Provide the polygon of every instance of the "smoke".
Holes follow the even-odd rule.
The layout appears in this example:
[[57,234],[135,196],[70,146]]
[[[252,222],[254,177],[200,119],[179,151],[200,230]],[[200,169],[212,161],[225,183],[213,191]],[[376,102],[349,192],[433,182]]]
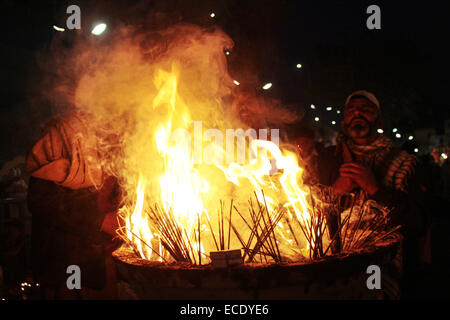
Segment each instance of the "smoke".
[[[206,128],[264,127],[271,123],[285,123],[295,121],[296,115],[281,106],[280,101],[261,99],[254,91],[243,90],[235,85],[228,72],[227,60],[223,50],[233,48],[233,40],[219,29],[206,29],[194,25],[180,24],[162,30],[150,30],[122,25],[116,26],[114,32],[104,39],[88,36],[78,35],[71,39],[55,39],[51,46],[52,60],[45,59],[45,68],[48,72],[43,85],[44,91],[52,103],[54,114],[76,114],[81,117],[98,139],[100,158],[105,160],[102,165],[117,176],[116,169],[111,167],[111,156],[122,151],[126,139],[144,122],[147,127],[157,126],[161,119],[165,117],[161,110],[154,110],[152,104],[158,90],[154,79],[158,70],[172,71],[176,69],[178,80],[177,92],[185,100],[192,120],[201,120]],[[246,110],[251,114],[252,122],[243,123],[242,110]]]
[[[223,145],[216,147],[216,140],[205,138],[204,131],[215,128],[223,132],[222,143],[227,129],[248,129],[279,128],[282,124],[296,121],[296,115],[283,106],[279,100],[262,98],[251,88],[236,85],[229,73],[225,51],[231,49],[234,44],[231,38],[218,28],[204,28],[190,24],[179,24],[163,29],[146,29],[124,25],[118,26],[106,37],[81,36],[68,43],[60,40],[55,41],[50,49],[55,58],[44,65],[50,72],[44,82],[45,92],[55,107],[54,111],[70,123],[78,123],[72,127],[82,145],[81,157],[85,156],[87,163],[100,168],[105,176],[116,176],[124,193],[124,202],[120,212],[125,216],[131,216],[135,207],[139,184],[145,185],[145,203],[147,207],[159,202],[166,209],[170,208],[190,225],[194,222],[198,213],[208,212],[213,214],[219,210],[220,200],[234,199],[235,206],[246,207],[253,196],[270,178],[271,162],[266,157],[247,167],[235,165],[228,167],[220,163],[195,162],[196,150],[195,123],[201,122],[202,131],[200,153],[204,157],[206,149],[216,156],[224,158],[228,148]],[[279,189],[267,189],[266,195],[278,202]],[[286,167],[285,171],[295,183],[299,171]],[[281,153],[271,146],[265,145],[270,149],[281,157]],[[291,158],[285,157],[282,162],[287,165]],[[191,137],[184,141],[184,133]]]

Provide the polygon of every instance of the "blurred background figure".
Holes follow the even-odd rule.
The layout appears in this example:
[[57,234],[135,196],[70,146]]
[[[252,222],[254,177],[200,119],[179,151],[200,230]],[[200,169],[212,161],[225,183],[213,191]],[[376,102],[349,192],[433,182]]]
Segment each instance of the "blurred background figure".
[[8,161],[3,164],[0,170],[0,273],[0,289],[1,295],[13,299],[20,299],[20,284],[24,279],[28,270],[30,267],[28,258],[29,254],[29,239],[31,231],[31,221],[26,204],[26,199],[29,178],[25,170],[25,157],[19,155]]
[[293,130],[292,135],[292,140],[297,148],[298,153],[300,157],[300,163],[299,165],[305,169],[303,176],[304,182],[306,184],[312,185],[317,183],[317,158],[319,153],[323,148],[322,144],[315,140],[315,134],[314,130],[308,127],[304,126],[299,126]]
[[6,294],[9,296],[16,297],[20,294],[19,289],[20,283],[24,280],[26,268],[26,259],[25,244],[24,227],[23,223],[17,219],[12,219],[6,223],[6,232],[0,236],[0,265],[2,269],[3,277],[3,285],[7,290]]
[[24,171],[25,163],[25,157],[21,156],[17,156],[4,164],[0,170],[0,197],[13,196],[25,196],[27,191],[28,178],[25,169]]

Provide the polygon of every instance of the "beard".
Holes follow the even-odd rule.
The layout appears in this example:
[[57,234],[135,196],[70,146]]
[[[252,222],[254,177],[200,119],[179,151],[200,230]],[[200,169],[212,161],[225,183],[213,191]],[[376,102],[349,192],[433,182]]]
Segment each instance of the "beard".
[[373,132],[374,124],[371,123],[366,119],[362,117],[359,117],[352,119],[348,126],[347,125],[346,131],[349,137],[353,139],[353,140],[358,139],[370,138],[372,136]]

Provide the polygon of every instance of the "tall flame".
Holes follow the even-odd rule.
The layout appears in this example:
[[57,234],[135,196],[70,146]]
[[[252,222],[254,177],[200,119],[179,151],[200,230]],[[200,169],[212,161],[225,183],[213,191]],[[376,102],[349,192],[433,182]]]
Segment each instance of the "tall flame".
[[[243,104],[250,119],[261,123],[260,127],[267,127],[268,119],[285,122],[292,118],[289,113],[241,93],[245,79],[240,78],[240,86],[236,85],[228,73],[225,50],[233,46],[232,40],[220,30],[206,31],[194,26],[176,26],[166,30],[147,34],[135,34],[127,28],[117,33],[111,44],[103,43],[79,50],[74,69],[83,71],[74,98],[74,104],[99,136],[99,151],[104,169],[118,178],[125,193],[124,205],[119,211],[125,222],[124,228],[126,236],[143,259],[168,259],[168,248],[161,246],[161,233],[150,215],[155,206],[173,215],[173,225],[184,230],[178,239],[190,243],[188,252],[199,251],[203,262],[208,262],[207,253],[215,249],[212,229],[220,223],[217,213],[222,210],[221,200],[232,201],[242,214],[247,214],[248,200],[256,194],[259,203],[267,206],[269,211],[284,207],[286,219],[295,219],[306,225],[310,222],[310,209],[306,190],[301,179],[302,170],[294,153],[278,147],[276,140],[268,141],[264,138],[244,140],[245,161],[223,161],[229,158],[228,129],[245,127],[235,105]],[[301,242],[301,248],[294,247],[290,229],[280,220],[275,231],[282,254],[293,257],[306,248],[306,241]],[[244,234],[250,234],[242,220],[236,219],[236,214],[231,222]],[[230,248],[238,248],[242,245],[235,237],[230,240]],[[235,135],[231,140],[233,156],[237,144]],[[202,129],[198,130],[195,123],[201,121]],[[226,135],[226,145],[222,144]]]
[[[163,162],[162,173],[150,172],[151,176],[157,175],[160,189],[159,197],[155,201],[161,204],[164,210],[173,212],[176,220],[186,231],[186,241],[192,240],[194,244],[194,251],[201,247],[203,252],[212,248],[206,243],[195,242],[198,218],[203,214],[209,216],[206,204],[207,198],[212,198],[219,203],[220,199],[211,194],[211,185],[221,181],[227,181],[245,194],[254,189],[260,203],[267,206],[269,211],[281,205],[287,209],[291,218],[295,217],[306,225],[309,220],[309,207],[306,196],[307,194],[302,188],[301,176],[302,172],[295,154],[286,150],[282,151],[274,142],[265,140],[252,140],[249,147],[256,157],[243,164],[235,162],[225,165],[219,161],[213,164],[221,170],[212,175],[202,173],[202,165],[194,164],[190,140],[190,131],[192,131],[192,122],[188,107],[178,93],[177,88],[178,81],[176,67],[173,66],[171,72],[160,70],[156,73],[155,82],[158,91],[152,103],[153,109],[166,108],[166,119],[159,124],[153,136],[155,145]],[[150,243],[153,238],[149,222],[146,218],[144,200],[145,186],[150,178],[141,173],[136,190],[137,197],[134,209],[128,216],[126,228],[132,230],[128,234],[129,239],[133,240],[141,257],[147,259],[151,257],[151,249],[143,247],[142,243]],[[281,247],[290,245],[288,230],[279,221],[277,231],[281,237]],[[226,153],[225,147],[221,152]]]
[[148,246],[143,245],[146,243],[151,243],[151,239],[153,238],[152,233],[148,230],[149,225],[148,216],[146,216],[143,209],[144,209],[145,183],[140,179],[136,192],[137,194],[136,205],[132,214],[125,220],[126,226],[126,230],[128,238],[133,240],[139,253],[141,257],[146,259],[150,259],[152,252],[151,247],[147,245]]
[[[169,109],[168,118],[166,123],[161,125],[156,131],[155,136],[155,142],[159,153],[164,160],[164,170],[159,179],[159,183],[161,191],[160,200],[165,210],[171,210],[179,222],[186,224],[191,228],[195,221],[197,214],[201,214],[205,210],[201,196],[209,191],[209,182],[201,176],[194,166],[190,148],[189,138],[186,134],[191,122],[189,111],[183,101],[177,94],[177,78],[174,70],[170,73],[161,70],[160,69],[154,82],[159,90],[153,104],[154,108],[167,105]],[[177,127],[175,134],[171,131],[175,123]]]

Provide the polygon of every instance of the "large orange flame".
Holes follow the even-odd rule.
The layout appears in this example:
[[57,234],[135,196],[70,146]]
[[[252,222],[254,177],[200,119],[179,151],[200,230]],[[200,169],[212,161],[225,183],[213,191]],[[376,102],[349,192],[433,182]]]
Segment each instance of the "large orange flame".
[[[145,169],[150,164],[141,163],[142,169],[136,190],[136,200],[133,211],[126,208],[126,227],[133,231],[126,233],[135,244],[142,258],[149,259],[151,255],[151,249],[143,247],[143,243],[150,244],[154,236],[151,230],[150,223],[144,212],[151,202],[145,203],[145,185],[157,175],[159,184],[159,196],[153,193],[151,201],[159,202],[165,210],[169,210],[174,214],[177,223],[183,226],[188,239],[194,243],[193,251],[201,247],[203,252],[213,249],[206,239],[201,243],[196,242],[197,218],[203,214],[211,216],[208,211],[214,212],[218,208],[210,207],[205,203],[219,203],[220,199],[211,192],[211,185],[223,185],[228,183],[244,196],[255,190],[259,202],[268,206],[269,211],[282,205],[287,209],[290,219],[294,217],[306,225],[309,219],[309,207],[306,197],[307,193],[302,189],[301,170],[295,154],[286,150],[281,150],[273,141],[261,140],[252,140],[249,146],[256,157],[243,164],[235,162],[225,165],[220,160],[225,157],[214,158],[218,161],[214,165],[222,171],[201,170],[210,164],[195,164],[191,146],[192,120],[187,106],[177,90],[177,71],[174,66],[171,72],[160,70],[156,71],[155,83],[158,90],[152,104],[153,109],[166,108],[166,118],[155,129],[150,127],[150,131],[154,130],[153,139],[163,164],[163,171],[157,172]],[[285,250],[284,254],[288,255],[292,241],[285,226],[280,222],[276,231],[281,235],[279,246]],[[227,148],[223,148],[220,152],[225,153]],[[136,139],[136,143],[142,140]]]
[[[182,240],[192,242],[191,251],[201,251],[207,263],[207,254],[215,248],[206,220],[210,218],[212,226],[217,226],[221,200],[228,201],[232,199],[243,214],[247,211],[248,201],[256,193],[259,202],[270,209],[285,208],[287,219],[295,219],[307,226],[310,215],[307,193],[302,181],[302,171],[296,154],[278,147],[277,142],[264,140],[264,135],[247,142],[246,138],[236,136],[239,128],[245,127],[236,111],[228,102],[237,88],[228,72],[225,51],[233,46],[231,39],[219,30],[211,32],[192,26],[178,26],[145,37],[126,30],[118,34],[118,39],[104,48],[98,46],[82,51],[77,61],[77,67],[86,69],[79,82],[75,95],[75,105],[100,136],[99,152],[106,161],[101,165],[110,173],[118,177],[125,194],[124,205],[119,211],[125,222],[126,237],[133,243],[139,255],[145,259],[168,259],[168,254],[158,241],[161,234],[148,215],[155,204],[174,215],[176,225],[183,228]],[[276,227],[277,238],[282,255],[293,259],[307,249],[306,241],[300,238],[294,246],[292,232],[281,220]],[[267,126],[263,119],[290,119],[282,109],[256,103],[246,106],[249,113],[254,112],[254,118]],[[233,219],[233,224],[244,234],[250,232],[240,219]],[[232,237],[230,248],[241,248],[240,242]],[[245,154],[244,161],[239,161],[235,155],[237,149],[238,156]]]

